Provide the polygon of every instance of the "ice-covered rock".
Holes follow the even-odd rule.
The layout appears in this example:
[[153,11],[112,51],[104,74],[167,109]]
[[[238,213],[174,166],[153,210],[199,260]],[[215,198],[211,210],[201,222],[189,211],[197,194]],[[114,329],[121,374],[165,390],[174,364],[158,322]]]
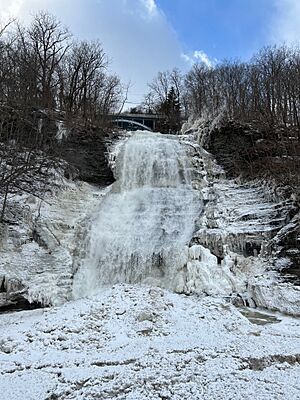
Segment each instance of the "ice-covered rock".
[[[298,257],[296,251],[291,249],[291,255],[287,252],[274,254],[279,244],[289,235],[291,243],[295,246],[297,227],[296,217],[289,223],[290,215],[293,208],[291,201],[268,195],[266,184],[259,182],[252,182],[246,183],[231,179],[227,179],[223,170],[217,164],[212,156],[195,143],[195,139],[200,135],[196,124],[196,132],[192,126],[190,131],[181,137],[181,142],[186,147],[193,164],[193,187],[201,191],[205,207],[196,224],[197,229],[189,246],[200,245],[203,253],[202,257],[205,261],[195,261],[190,254],[188,265],[190,280],[182,278],[181,292],[185,292],[189,286],[191,291],[222,295],[239,295],[249,304],[256,304],[270,308],[272,302],[270,292],[265,289],[271,284],[273,292],[278,294],[275,308],[284,311],[288,309],[293,313],[300,311],[297,301],[291,306],[284,305],[291,293],[294,297],[295,290],[292,285],[287,284],[280,288],[280,275],[267,272],[274,269],[282,270],[284,266],[279,267],[279,257],[286,259]],[[255,276],[260,276],[255,285],[256,290],[249,290],[251,279]],[[205,251],[208,257],[203,256]],[[191,282],[188,286],[185,281]]]
[[[24,288],[21,295],[30,301],[44,305],[63,303],[71,298],[72,284],[75,297],[88,295],[104,286],[120,282],[133,282],[164,287],[179,293],[229,297],[242,299],[247,304],[272,307],[272,294],[277,296],[273,303],[273,308],[297,314],[299,305],[296,300],[291,307],[284,304],[294,290],[289,284],[279,286],[279,277],[270,270],[283,268],[289,258],[285,255],[272,263],[272,245],[280,240],[293,225],[293,220],[284,228],[289,218],[290,204],[265,196],[265,188],[256,183],[245,184],[238,181],[226,179],[224,172],[209,153],[200,147],[192,133],[177,137],[140,133],[129,133],[111,146],[110,164],[118,180],[109,190],[108,195],[87,184],[65,182],[56,193],[50,194],[42,204],[31,195],[17,198],[12,208],[15,216],[20,222],[18,226],[3,227],[0,251],[0,276],[4,276],[6,282],[16,279],[21,282]],[[8,291],[2,298],[9,298]]]
[[[15,217],[17,224],[6,227],[6,231],[2,236],[2,245],[0,249],[0,276],[5,284],[2,293],[2,306],[13,304],[11,300],[24,299],[41,305],[58,304],[69,300],[72,289],[72,281],[74,272],[73,255],[77,250],[79,235],[84,226],[84,222],[99,202],[105,191],[103,191],[84,183],[76,183],[65,181],[57,192],[46,197],[45,202],[33,201],[31,195],[24,195],[9,200],[9,206],[14,209]],[[19,281],[22,288],[21,298],[19,289],[9,283]]]

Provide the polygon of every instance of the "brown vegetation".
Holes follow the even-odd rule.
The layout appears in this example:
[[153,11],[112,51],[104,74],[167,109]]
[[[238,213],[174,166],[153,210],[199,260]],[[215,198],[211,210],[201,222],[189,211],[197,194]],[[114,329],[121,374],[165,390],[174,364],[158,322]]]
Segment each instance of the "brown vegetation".
[[10,21],[0,29],[0,192],[4,200],[0,207],[0,221],[4,220],[5,208],[8,195],[20,190],[35,193],[36,189],[31,186],[41,178],[46,183],[47,171],[55,165],[59,165],[59,158],[63,152],[57,140],[57,120],[63,120],[73,132],[77,125],[79,131],[97,134],[108,120],[108,114],[116,111],[122,102],[122,86],[118,77],[109,74],[107,57],[99,42],[72,42],[70,31],[53,16],[42,11],[34,17],[29,27],[24,27],[14,21]]
[[237,62],[224,62],[211,69],[202,64],[195,65],[187,75],[185,80],[186,90],[186,102],[190,113],[197,117],[205,117],[212,118],[222,111],[223,116],[222,121],[218,128],[213,130],[207,145],[224,165],[231,175],[241,175],[251,179],[265,177],[275,179],[278,185],[290,187],[290,192],[295,192],[298,197],[300,192],[300,89],[300,52],[298,48],[290,48],[285,46],[264,48],[247,63]]

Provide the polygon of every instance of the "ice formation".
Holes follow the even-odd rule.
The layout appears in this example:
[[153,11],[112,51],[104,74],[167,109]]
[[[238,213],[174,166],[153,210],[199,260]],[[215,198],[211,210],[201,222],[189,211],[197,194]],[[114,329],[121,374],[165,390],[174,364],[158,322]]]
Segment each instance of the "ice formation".
[[58,121],[56,122],[57,130],[56,139],[59,141],[61,141],[67,138],[69,133],[67,127],[66,129],[65,125],[63,121]]
[[202,207],[199,192],[192,188],[187,155],[184,148],[175,136],[138,132],[125,142],[116,162],[117,181],[100,206],[91,225],[91,229],[87,239],[87,254],[74,279],[74,296],[79,297],[91,294],[104,286],[122,282],[133,283],[138,282],[156,284],[174,290],[181,284],[179,270],[185,266],[187,261],[187,245],[192,237],[195,219],[199,216]]
[[[58,191],[49,194],[42,204],[26,194],[9,199],[9,210],[14,210],[14,217],[19,222],[1,235],[0,252],[0,273],[1,281],[0,306],[15,304],[19,294],[30,302],[37,302],[43,305],[57,305],[76,297],[83,297],[118,282],[150,284],[163,287],[179,293],[227,297],[239,302],[278,310],[300,316],[299,290],[292,283],[279,281],[279,275],[273,270],[271,248],[272,243],[285,228],[291,207],[289,201],[270,201],[263,187],[257,183],[243,184],[237,181],[226,179],[222,170],[215,162],[212,156],[197,144],[193,134],[177,136],[137,133],[130,132],[113,141],[109,149],[110,164],[117,179],[114,185],[103,190],[78,182],[68,182],[60,177],[55,185]],[[286,265],[287,259],[276,259],[278,265]]]

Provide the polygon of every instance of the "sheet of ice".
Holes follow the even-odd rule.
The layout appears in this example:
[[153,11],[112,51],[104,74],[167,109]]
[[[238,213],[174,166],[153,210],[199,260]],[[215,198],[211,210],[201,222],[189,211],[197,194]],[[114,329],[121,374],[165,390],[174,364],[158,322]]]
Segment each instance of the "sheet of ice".
[[39,302],[46,305],[53,304],[59,304],[69,299],[72,292],[73,266],[73,256],[77,251],[78,241],[82,241],[83,228],[86,220],[100,202],[105,190],[101,190],[82,182],[66,182],[60,185],[57,193],[51,193],[42,203],[33,196],[26,194],[8,200],[13,210],[18,224],[10,226],[0,248],[0,278],[5,277],[5,281],[9,286],[11,282],[19,282],[20,287],[24,290],[24,297],[31,301]]
[[184,148],[175,137],[151,133],[138,132],[125,142],[116,163],[117,181],[102,203],[90,225],[90,232],[87,239],[87,254],[74,279],[74,294],[76,298],[93,293],[103,286],[121,282],[151,282],[170,289],[177,289],[179,276],[178,271],[186,265],[186,248],[193,235],[195,221],[201,210],[200,194],[191,187],[191,179],[189,175],[188,160]]

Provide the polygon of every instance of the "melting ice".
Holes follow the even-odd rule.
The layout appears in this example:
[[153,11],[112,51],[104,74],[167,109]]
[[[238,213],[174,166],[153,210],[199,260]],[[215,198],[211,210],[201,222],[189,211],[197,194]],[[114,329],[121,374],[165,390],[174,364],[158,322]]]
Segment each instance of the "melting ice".
[[81,297],[95,292],[102,287],[121,282],[155,284],[172,289],[177,286],[178,272],[185,264],[186,246],[192,237],[195,221],[202,207],[198,192],[192,189],[187,155],[184,148],[175,137],[159,134],[138,132],[125,142],[116,162],[116,182],[101,204],[92,222],[87,241],[87,253],[75,276],[73,291],[75,297]]

